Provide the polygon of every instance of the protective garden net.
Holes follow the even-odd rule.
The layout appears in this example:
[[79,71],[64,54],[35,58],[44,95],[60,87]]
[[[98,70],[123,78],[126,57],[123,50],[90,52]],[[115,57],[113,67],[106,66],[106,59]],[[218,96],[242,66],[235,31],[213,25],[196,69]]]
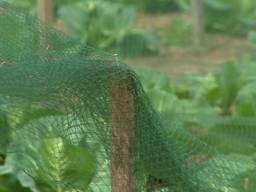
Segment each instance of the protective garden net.
[[[212,117],[205,115],[187,115],[171,113],[158,113],[154,110],[135,73],[119,60],[117,56],[110,55],[86,46],[27,15],[21,11],[0,0],[0,128],[1,132],[0,153],[7,156],[6,162],[15,173],[23,173],[34,181],[34,191],[53,192],[107,192],[112,190],[111,163],[113,153],[117,152],[119,156],[132,154],[132,168],[131,173],[135,179],[136,191],[145,192],[155,191],[160,192],[253,192],[256,188],[256,147],[256,120],[252,118],[245,119]],[[114,135],[126,130],[132,128],[130,141],[124,136],[114,140]],[[131,140],[133,146],[126,151],[122,151],[121,147],[127,145]]]

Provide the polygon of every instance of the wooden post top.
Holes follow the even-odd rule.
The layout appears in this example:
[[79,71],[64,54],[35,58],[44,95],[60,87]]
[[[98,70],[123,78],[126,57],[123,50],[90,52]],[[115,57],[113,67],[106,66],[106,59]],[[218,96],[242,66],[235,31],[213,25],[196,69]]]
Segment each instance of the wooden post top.
[[132,88],[130,83],[127,79],[122,81],[116,84],[112,85],[110,92],[109,115],[110,134],[111,156],[111,164],[112,186],[112,192],[136,192],[135,182],[134,169],[133,165],[134,141],[134,98],[132,92]]

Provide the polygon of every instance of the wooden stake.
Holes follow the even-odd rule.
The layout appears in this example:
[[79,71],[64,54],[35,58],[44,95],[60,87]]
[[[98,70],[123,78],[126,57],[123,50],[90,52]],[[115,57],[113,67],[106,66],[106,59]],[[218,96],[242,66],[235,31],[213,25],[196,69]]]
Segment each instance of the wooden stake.
[[134,134],[134,100],[130,83],[127,79],[112,86],[110,96],[110,119],[109,126],[110,124],[111,154],[111,163],[112,185],[112,192],[135,192],[135,178],[133,172],[133,156]]
[[[51,24],[53,21],[53,13],[52,0],[37,0],[37,11],[38,19],[49,24]],[[39,33],[38,40],[38,45],[40,50],[46,51],[50,48],[50,44],[51,44],[49,40],[50,38],[50,33],[48,33],[47,25],[39,23],[38,28]],[[45,57],[44,59],[46,59]]]
[[53,17],[53,13],[52,0],[38,0],[37,9],[37,14],[39,19],[45,22],[52,23]]
[[193,41],[195,46],[201,46],[203,44],[204,36],[204,30],[203,13],[203,5],[202,0],[191,0],[193,21]]

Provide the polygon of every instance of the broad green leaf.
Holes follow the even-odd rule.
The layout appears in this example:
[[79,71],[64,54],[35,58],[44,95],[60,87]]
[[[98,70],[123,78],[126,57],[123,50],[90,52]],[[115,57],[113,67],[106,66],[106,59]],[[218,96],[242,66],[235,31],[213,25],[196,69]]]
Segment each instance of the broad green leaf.
[[1,132],[0,137],[0,154],[4,155],[5,153],[6,155],[8,145],[10,140],[11,133],[11,129],[10,125],[8,121],[7,114],[5,111],[0,110],[0,134]]
[[237,66],[237,65],[236,61],[228,61],[222,65],[217,73],[217,81],[219,85],[220,89],[221,102],[220,106],[222,107],[222,112],[223,114],[227,114],[231,112],[231,107],[233,104],[236,98],[238,93],[242,86],[242,83],[241,74]]
[[0,192],[33,192],[27,188],[22,187],[22,186],[15,176],[11,175],[0,175]]
[[[64,143],[62,139],[58,138],[54,138],[52,139],[45,139],[41,145],[39,150],[40,158],[38,158],[37,167],[38,165],[39,170],[37,170],[36,180],[38,180],[42,182],[49,187],[54,191],[59,192],[67,191],[69,188],[72,189],[81,190],[85,191],[88,187],[94,175],[96,167],[95,160],[91,153],[87,150],[81,147],[72,145],[67,143]],[[46,187],[43,185],[42,189]]]
[[[96,172],[96,166],[95,145],[91,142],[90,147],[87,140],[82,144],[82,139],[87,139],[84,131],[83,131],[79,120],[75,119],[71,120],[71,117],[63,116],[50,116],[31,120],[22,126],[18,128],[16,134],[9,150],[10,152],[9,157],[13,160],[8,164],[12,165],[17,172],[23,171],[35,179],[38,188],[44,191],[66,192],[70,189],[74,189],[84,191],[88,188]],[[73,124],[69,124],[67,119]]]
[[69,4],[60,7],[57,14],[64,23],[71,35],[81,39],[84,42],[97,48],[110,50],[123,55],[121,56],[135,56],[146,53],[156,53],[160,50],[159,40],[155,33],[142,29],[138,29],[135,27],[136,9],[132,6],[127,6],[117,3],[98,0],[91,1],[81,1],[77,3]]
[[240,116],[255,116],[256,114],[256,90],[255,92],[256,84],[254,83],[250,83],[242,89],[241,90],[238,95],[235,104],[235,113]]

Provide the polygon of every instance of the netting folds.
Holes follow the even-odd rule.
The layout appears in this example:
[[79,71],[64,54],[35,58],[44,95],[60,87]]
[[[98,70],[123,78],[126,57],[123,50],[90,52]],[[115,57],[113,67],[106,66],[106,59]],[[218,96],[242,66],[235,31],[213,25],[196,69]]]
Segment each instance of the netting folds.
[[[176,192],[250,192],[255,191],[256,165],[254,157],[255,149],[256,124],[253,119],[246,119],[222,118],[198,116],[189,116],[173,114],[158,114],[152,107],[135,73],[115,57],[80,44],[74,40],[28,16],[20,11],[5,3],[0,1],[0,118],[1,140],[0,153],[7,154],[6,161],[16,173],[21,172],[34,179],[37,188],[41,191],[71,192],[76,191],[101,192],[110,192],[114,186],[111,178],[118,179],[122,173],[119,169],[120,162],[127,164],[126,171],[130,173],[131,177],[127,179],[128,184],[135,185],[134,191],[148,192],[152,191],[163,192],[167,191]],[[215,130],[209,134],[206,130],[211,128]],[[233,134],[227,134],[231,128]],[[120,180],[120,184],[126,183]],[[238,140],[236,135],[241,136]]]

